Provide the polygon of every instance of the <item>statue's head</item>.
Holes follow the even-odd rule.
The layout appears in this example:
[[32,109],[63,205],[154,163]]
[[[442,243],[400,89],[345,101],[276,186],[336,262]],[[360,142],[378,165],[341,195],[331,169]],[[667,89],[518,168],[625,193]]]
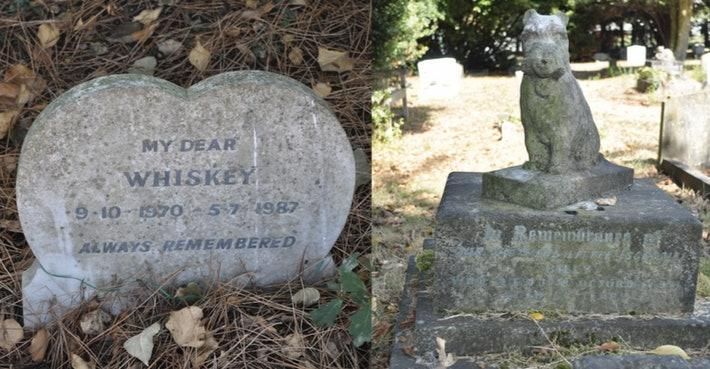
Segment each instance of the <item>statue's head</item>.
[[524,26],[522,34],[523,48],[525,59],[523,66],[524,72],[542,78],[559,78],[569,67],[569,44],[566,29],[568,19],[566,15],[558,12],[554,15],[541,15],[531,9],[524,14]]

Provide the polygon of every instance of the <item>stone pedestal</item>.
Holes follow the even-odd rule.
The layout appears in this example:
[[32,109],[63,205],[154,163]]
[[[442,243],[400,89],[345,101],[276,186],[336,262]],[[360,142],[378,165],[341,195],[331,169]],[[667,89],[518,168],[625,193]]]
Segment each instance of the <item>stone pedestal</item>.
[[[481,197],[482,177],[481,173],[451,173],[438,211],[435,239],[425,241],[425,248],[434,252],[434,262],[430,270],[420,272],[411,261],[401,305],[391,363],[392,368],[423,368],[435,361],[436,337],[446,339],[446,352],[461,356],[506,352],[546,345],[551,338],[561,345],[595,345],[611,340],[620,340],[638,348],[651,349],[664,344],[676,345],[686,349],[703,348],[710,342],[710,300],[695,298],[700,247],[701,223],[650,181],[638,180],[627,190],[617,193],[617,203],[603,210],[579,211],[574,215],[558,210],[538,210]],[[530,311],[543,311],[545,319],[536,323],[527,317]],[[481,368],[474,363],[459,360],[457,368]],[[573,367],[586,368],[581,361]],[[404,353],[413,351],[415,358]]]
[[[694,312],[682,314],[627,315],[617,314],[548,314],[544,320],[534,323],[525,314],[495,313],[461,314],[441,316],[432,309],[436,299],[431,296],[432,271],[418,272],[412,257],[408,270],[395,331],[395,337],[390,362],[390,369],[423,369],[436,367],[436,337],[446,339],[446,353],[452,353],[459,358],[452,368],[463,369],[498,369],[498,367],[480,366],[468,359],[484,354],[525,350],[531,347],[549,345],[548,338],[563,346],[580,345],[597,345],[610,340],[622,341],[635,347],[649,350],[662,345],[673,344],[688,350],[705,348],[710,340],[710,300],[697,300]],[[627,366],[624,356],[608,356],[619,360],[604,360],[604,355],[599,362],[608,366],[589,366],[598,363],[593,359],[599,356],[584,357],[573,362],[573,369],[651,368],[647,366]],[[701,359],[695,358],[689,367],[677,367],[684,369],[707,368],[710,358]],[[434,243],[432,238],[429,242],[431,250]],[[660,366],[669,369],[674,366]]]
[[627,190],[618,193],[616,205],[593,211],[579,211],[575,216],[560,210],[537,210],[512,204],[481,198],[481,175],[474,173],[451,173],[437,215],[434,290],[436,294],[434,307],[437,312],[520,311],[539,309],[570,312],[609,313],[676,313],[692,311],[695,295],[701,232],[701,224],[684,208],[648,181],[639,180]]
[[633,183],[633,169],[616,165],[605,160],[601,160],[597,165],[588,170],[561,174],[552,174],[526,170],[519,166],[507,168],[483,174],[482,197],[513,203],[537,209],[552,209],[597,197],[626,188]]

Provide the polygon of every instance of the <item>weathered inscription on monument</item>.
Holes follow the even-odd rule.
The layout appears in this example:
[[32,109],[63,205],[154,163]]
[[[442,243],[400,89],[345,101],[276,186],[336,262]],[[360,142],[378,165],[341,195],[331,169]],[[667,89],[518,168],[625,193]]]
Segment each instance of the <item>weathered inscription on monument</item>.
[[451,173],[437,217],[435,304],[442,311],[500,311],[540,309],[574,312],[619,313],[680,312],[693,310],[699,244],[700,224],[684,209],[651,184],[639,181],[631,191],[619,194],[617,206],[576,216],[557,211],[542,211],[480,199],[481,175],[474,173]]
[[[294,80],[264,72],[233,72],[212,77],[186,90],[159,79],[134,75],[104,77],[78,86],[54,101],[35,121],[23,147],[17,185],[18,206],[23,230],[39,262],[24,275],[25,310],[36,310],[41,316],[57,289],[81,295],[73,279],[56,279],[44,272],[65,275],[99,286],[127,285],[138,279],[160,281],[174,274],[175,281],[235,278],[260,286],[284,282],[303,274],[308,281],[324,277],[333,269],[329,253],[345,222],[354,190],[355,172],[352,150],[338,121],[318,97]],[[59,304],[68,305],[75,303],[59,297]]]

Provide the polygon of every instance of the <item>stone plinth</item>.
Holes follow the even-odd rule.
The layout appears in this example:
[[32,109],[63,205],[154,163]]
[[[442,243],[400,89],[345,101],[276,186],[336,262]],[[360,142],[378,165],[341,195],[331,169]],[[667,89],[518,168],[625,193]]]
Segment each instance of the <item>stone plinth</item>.
[[616,205],[601,211],[579,211],[575,216],[560,210],[538,210],[481,198],[481,173],[451,173],[437,215],[434,288],[434,311],[438,314],[454,314],[458,312],[548,310],[568,312],[613,313],[678,313],[692,311],[694,304],[701,232],[701,224],[684,208],[648,181],[639,180],[628,190],[619,193]]
[[552,209],[597,197],[626,188],[633,183],[633,169],[616,165],[605,160],[603,160],[590,170],[558,174],[551,174],[523,169],[520,165],[483,174],[483,197],[517,204],[536,209]]
[[[547,315],[543,321],[534,322],[520,314],[483,313],[442,316],[434,312],[433,306],[435,299],[431,297],[433,271],[418,272],[412,256],[409,263],[395,331],[395,336],[390,363],[392,369],[432,368],[437,362],[435,355],[435,337],[446,339],[446,351],[462,358],[449,368],[470,369],[493,369],[499,367],[479,366],[465,358],[490,353],[512,352],[528,349],[533,346],[549,345],[548,338],[556,340],[559,345],[597,345],[610,340],[620,340],[636,348],[649,350],[661,345],[676,345],[687,350],[704,348],[710,340],[710,300],[697,300],[695,312],[683,314],[637,315],[562,314],[554,316]],[[574,369],[605,368],[630,368],[637,368],[620,364],[637,360],[648,365],[649,361],[628,359],[614,355],[619,361],[611,362],[603,358],[586,357],[574,361]],[[696,363],[708,364],[710,360],[694,358],[692,368],[707,368]],[[428,243],[433,248],[433,240],[425,240],[425,249]],[[597,363],[603,363],[609,366],[593,367]]]

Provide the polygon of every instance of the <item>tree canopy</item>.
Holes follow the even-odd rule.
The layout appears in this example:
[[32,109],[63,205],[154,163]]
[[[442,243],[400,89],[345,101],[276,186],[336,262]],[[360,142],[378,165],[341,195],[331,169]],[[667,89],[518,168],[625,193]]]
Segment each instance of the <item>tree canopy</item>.
[[[399,65],[416,61],[419,57],[453,56],[468,70],[485,69],[507,69],[515,63],[515,54],[521,52],[518,36],[522,30],[522,17],[527,9],[536,9],[541,15],[557,11],[565,12],[570,18],[568,28],[570,41],[571,57],[576,60],[589,60],[595,52],[607,52],[618,59],[624,47],[634,43],[650,47],[661,46],[672,48],[678,59],[684,59],[689,40],[688,36],[693,20],[701,20],[706,34],[710,0],[464,0],[375,0],[375,19],[374,36],[378,65]],[[625,23],[628,28],[622,31]]]

